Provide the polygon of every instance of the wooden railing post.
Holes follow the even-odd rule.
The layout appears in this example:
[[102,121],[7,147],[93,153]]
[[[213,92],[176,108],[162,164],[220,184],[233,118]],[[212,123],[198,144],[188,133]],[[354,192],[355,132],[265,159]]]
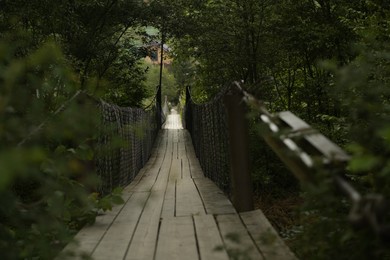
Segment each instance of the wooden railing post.
[[224,103],[227,110],[230,147],[230,164],[232,196],[232,202],[238,212],[241,212],[253,210],[253,189],[249,164],[249,143],[248,122],[246,116],[247,108],[245,102],[243,102],[242,97],[237,91],[232,91],[224,96]]

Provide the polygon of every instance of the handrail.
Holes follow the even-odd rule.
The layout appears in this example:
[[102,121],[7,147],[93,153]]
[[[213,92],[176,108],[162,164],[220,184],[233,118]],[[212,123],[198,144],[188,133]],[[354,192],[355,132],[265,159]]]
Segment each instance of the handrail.
[[[232,84],[222,90],[217,96],[224,95],[230,95],[237,96],[241,101],[236,104],[236,110],[244,103],[249,107],[258,111],[262,124],[265,125],[267,130],[262,132],[261,135],[270,147],[288,167],[300,181],[316,184],[314,179],[313,172],[321,170],[330,172],[335,184],[352,203],[352,207],[349,214],[348,218],[353,225],[360,226],[365,223],[368,224],[375,233],[382,238],[390,238],[390,225],[383,222],[381,215],[386,207],[387,201],[382,194],[369,194],[363,195],[344,177],[345,168],[351,157],[345,151],[301,119],[289,111],[286,111],[273,114],[268,111],[264,103],[243,89],[238,81]],[[188,88],[187,93],[187,100],[191,103],[192,99],[190,90]],[[241,179],[244,173],[242,171],[235,173],[231,173],[231,176],[238,175]],[[232,117],[231,113],[232,109],[227,109],[228,113],[227,118]],[[244,112],[239,116],[245,118]],[[237,146],[230,149],[237,150]],[[246,189],[253,189],[249,185]],[[192,122],[187,122],[191,127]],[[235,143],[231,139],[230,144]],[[192,110],[191,105],[187,108]]]
[[[149,157],[159,128],[158,121],[160,114],[157,108],[146,110],[141,108],[121,107],[108,103],[101,99],[97,99],[86,92],[79,90],[62,104],[41,123],[36,127],[24,138],[17,144],[18,147],[22,146],[38,133],[55,117],[68,108],[70,104],[82,96],[83,97],[93,101],[93,105],[97,108],[100,121],[96,126],[98,137],[95,141],[96,146],[95,152],[94,165],[96,172],[102,180],[101,185],[98,189],[101,194],[105,194],[110,193],[115,187],[127,185],[136,175],[146,162]],[[138,127],[146,128],[141,138],[136,132]],[[116,141],[118,136],[124,145],[119,146]]]

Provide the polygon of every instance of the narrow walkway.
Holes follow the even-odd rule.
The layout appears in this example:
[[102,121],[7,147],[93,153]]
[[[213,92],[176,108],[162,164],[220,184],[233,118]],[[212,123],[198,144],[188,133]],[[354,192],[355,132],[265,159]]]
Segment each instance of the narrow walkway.
[[[167,117],[165,129],[161,131],[150,159],[135,179],[124,191],[125,204],[116,207],[110,212],[98,217],[96,223],[81,230],[76,237],[80,242],[79,249],[96,259],[108,260],[159,259],[165,260],[176,259],[190,260],[195,259],[295,259],[288,249],[280,239],[260,210],[238,214],[230,202],[212,181],[204,177],[200,166],[194,152],[190,137],[187,131],[182,129],[179,115],[173,114]],[[66,250],[74,246],[69,245]]]

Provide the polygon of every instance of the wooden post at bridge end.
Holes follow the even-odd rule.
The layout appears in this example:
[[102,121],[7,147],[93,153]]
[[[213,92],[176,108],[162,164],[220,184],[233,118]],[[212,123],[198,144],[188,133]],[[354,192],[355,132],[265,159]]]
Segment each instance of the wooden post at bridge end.
[[240,212],[250,211],[254,209],[253,202],[253,187],[251,178],[249,158],[249,140],[248,121],[246,117],[247,109],[245,102],[243,102],[241,94],[236,89],[232,88],[224,97],[224,102],[228,117],[228,127],[230,147],[230,171],[232,194],[232,202],[237,211]]

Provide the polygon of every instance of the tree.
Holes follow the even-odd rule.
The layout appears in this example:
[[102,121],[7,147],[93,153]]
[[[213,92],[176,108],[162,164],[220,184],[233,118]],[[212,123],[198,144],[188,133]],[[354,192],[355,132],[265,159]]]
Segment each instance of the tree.
[[[133,39],[138,36],[137,30],[143,21],[142,15],[144,10],[142,1],[48,1],[44,0],[30,1],[7,1],[0,2],[0,117],[2,122],[0,132],[0,198],[0,259],[53,259],[61,249],[84,224],[93,222],[98,211],[110,208],[112,202],[120,202],[119,191],[105,198],[95,192],[99,182],[93,168],[94,151],[93,146],[96,138],[99,115],[96,104],[90,98],[77,96],[77,90],[88,90],[91,94],[108,96],[113,92],[128,96],[115,100],[125,105],[140,105],[145,93],[142,83],[143,74],[137,61],[141,54]],[[115,84],[120,90],[110,89]]]

